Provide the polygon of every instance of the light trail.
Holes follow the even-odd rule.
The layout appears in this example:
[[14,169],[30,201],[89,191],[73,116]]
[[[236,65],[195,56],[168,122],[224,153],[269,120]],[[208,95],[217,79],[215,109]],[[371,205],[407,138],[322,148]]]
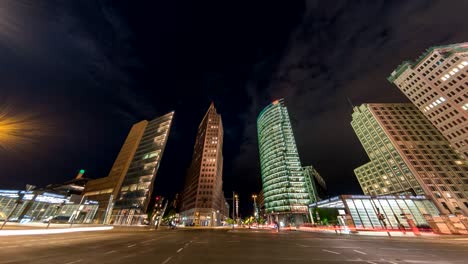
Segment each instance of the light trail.
[[38,235],[57,234],[64,233],[81,232],[98,231],[102,231],[109,230],[113,229],[113,226],[106,226],[104,227],[87,227],[59,229],[43,229],[21,230],[4,230],[0,231],[0,236],[4,236],[25,235]]

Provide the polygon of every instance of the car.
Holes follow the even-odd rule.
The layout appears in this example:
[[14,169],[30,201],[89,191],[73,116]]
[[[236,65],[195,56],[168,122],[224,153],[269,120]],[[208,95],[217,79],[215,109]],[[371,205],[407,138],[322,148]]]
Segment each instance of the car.
[[11,222],[27,223],[33,220],[32,219],[30,216],[26,215],[24,215],[20,220],[18,216],[17,216],[9,218],[8,221]]
[[50,217],[43,219],[42,223],[48,223],[50,220],[50,223],[68,223],[70,218],[70,216],[53,216],[55,217]]

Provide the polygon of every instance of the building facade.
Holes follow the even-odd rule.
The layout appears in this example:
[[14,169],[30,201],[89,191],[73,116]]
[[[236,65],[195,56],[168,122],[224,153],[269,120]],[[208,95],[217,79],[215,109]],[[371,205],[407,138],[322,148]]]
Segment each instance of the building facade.
[[[376,196],[356,195],[341,195],[324,200],[309,205],[309,209],[314,218],[314,222],[323,222],[325,218],[329,224],[336,224],[346,227],[353,227],[359,230],[372,229],[391,229],[400,230],[402,226],[407,229],[411,228],[411,224],[417,227],[429,227],[428,219],[439,216],[439,211],[429,199],[423,195],[421,196],[397,195]],[[383,214],[383,218],[379,219],[379,214]]]
[[310,181],[306,181],[307,183],[311,182],[308,186],[309,193],[311,193],[315,196],[315,200],[318,201],[327,197],[327,188],[325,180],[323,178],[314,167],[310,165],[311,166],[307,166],[303,167],[304,171],[306,177],[310,178]]
[[227,215],[227,211],[225,199],[222,187],[223,185],[223,156],[222,152],[223,144],[223,128],[221,115],[217,113],[216,109],[213,103],[212,103],[200,124],[198,130],[191,163],[186,175],[185,184],[182,196],[181,218],[181,222],[186,225],[207,226],[215,226],[220,225]]
[[459,213],[468,214],[468,202],[466,194],[468,179],[468,168],[462,156],[454,151],[440,133],[413,104],[364,104],[354,108],[351,125],[359,139],[371,161],[354,171],[364,193],[370,195],[386,195],[391,194],[414,195],[425,195],[431,199],[443,214],[450,214]]
[[288,112],[283,99],[273,102],[260,113],[257,120],[257,127],[260,157],[261,171],[265,210],[270,219],[285,224],[300,224],[307,221],[307,205],[316,199],[309,192],[306,184],[307,179],[302,168],[291,125]]
[[172,123],[174,112],[172,112],[157,118],[150,121],[144,120],[133,125],[107,177],[89,181],[86,186],[84,195],[99,202],[99,208],[97,216],[97,222],[111,222],[109,223],[128,225],[142,223],[146,216],[149,200],[152,194],[154,182],[161,160],[165,147]]
[[51,190],[43,189],[29,191],[23,190],[0,190],[0,221],[5,221],[9,215],[9,220],[21,223],[36,222],[44,222],[53,221],[58,218],[61,223],[81,223],[85,224],[92,223],[98,210],[98,202],[89,200],[77,195],[67,195],[60,193],[55,193]]
[[410,100],[431,122],[444,136],[458,152],[468,159],[468,43],[461,43],[452,45],[433,47],[429,49],[415,62],[406,61],[397,68],[390,76],[388,80],[396,85]]

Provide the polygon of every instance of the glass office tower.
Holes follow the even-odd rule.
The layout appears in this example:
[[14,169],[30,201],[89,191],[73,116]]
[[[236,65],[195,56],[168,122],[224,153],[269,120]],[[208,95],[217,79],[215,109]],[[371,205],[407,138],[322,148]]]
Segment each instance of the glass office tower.
[[258,137],[259,145],[261,169],[264,197],[265,209],[270,221],[277,221],[281,224],[299,224],[305,222],[307,218],[307,206],[310,202],[315,200],[309,193],[306,182],[306,178],[300,160],[295,141],[287,109],[283,99],[273,102],[260,113],[257,120]]
[[97,179],[89,181],[85,188],[84,195],[90,199],[95,200],[99,202],[99,207],[96,218],[96,222],[101,223],[112,223],[126,225],[141,224],[147,217],[146,213],[152,192],[155,179],[171,127],[174,111],[165,115],[150,121],[144,120],[133,125],[107,177]]
[[114,206],[113,215],[117,224],[133,224],[132,215],[146,214],[152,193],[154,182],[166,144],[167,140],[169,134],[174,113],[172,112],[161,117],[155,119],[148,122],[137,149],[134,155],[124,179]]
[[391,194],[412,195],[424,195],[433,200],[435,204],[442,213],[447,214],[459,213],[468,214],[468,202],[466,194],[467,184],[467,174],[468,168],[461,157],[451,148],[449,143],[421,112],[412,104],[365,104],[354,108],[351,124],[371,161],[364,165],[359,167],[354,171],[364,193],[368,195],[387,195]]

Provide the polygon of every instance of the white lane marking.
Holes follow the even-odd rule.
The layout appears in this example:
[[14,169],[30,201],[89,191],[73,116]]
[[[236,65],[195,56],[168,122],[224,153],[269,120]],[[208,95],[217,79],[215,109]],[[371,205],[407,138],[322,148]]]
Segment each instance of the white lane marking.
[[183,249],[184,248],[179,248],[181,249],[177,250],[177,253],[180,253]]
[[[310,245],[296,244],[297,246],[307,248],[317,248],[322,247],[324,246],[316,245]],[[328,248],[337,249],[361,249],[361,247],[348,247],[344,246],[342,247],[330,247]]]
[[164,264],[165,264],[169,262],[172,258],[173,257],[169,257],[163,262],[161,263]]
[[[402,261],[410,263],[428,263],[427,260],[402,260]],[[429,263],[433,263],[438,264],[436,263],[444,264],[449,263],[445,261],[433,261]]]
[[2,249],[7,248],[15,248],[20,246],[17,245],[14,245],[10,246],[3,246],[1,247]]
[[136,244],[132,244],[127,246],[130,248],[136,246]]
[[111,251],[107,251],[109,252],[104,253],[104,255],[115,253],[118,251],[113,250]]
[[337,252],[324,249],[322,249],[322,251],[334,254],[337,254],[338,255],[342,253]]
[[374,264],[378,264],[378,263],[370,261],[367,261],[367,263]]
[[367,253],[360,251],[356,250],[352,250],[355,252],[363,255],[367,255]]
[[82,259],[80,259],[78,260],[66,263],[67,264],[72,264],[77,263],[82,261]]
[[386,250],[396,250],[407,251],[410,249],[404,248],[381,248],[379,249]]
[[383,260],[386,261],[392,264],[398,264],[398,263],[388,260]]

